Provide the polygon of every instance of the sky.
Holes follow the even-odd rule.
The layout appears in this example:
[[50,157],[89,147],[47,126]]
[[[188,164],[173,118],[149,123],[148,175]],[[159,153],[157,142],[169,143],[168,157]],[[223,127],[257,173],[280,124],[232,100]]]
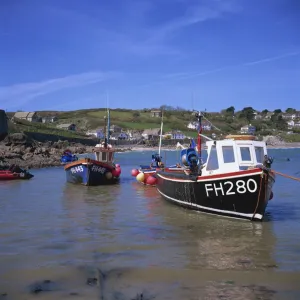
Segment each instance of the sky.
[[300,110],[300,1],[295,0],[102,0],[0,0],[0,108],[10,111],[59,110],[72,110],[104,107],[138,109],[159,107],[163,105],[179,106],[188,109],[219,111],[232,105],[238,110],[250,106],[258,110],[293,107]]

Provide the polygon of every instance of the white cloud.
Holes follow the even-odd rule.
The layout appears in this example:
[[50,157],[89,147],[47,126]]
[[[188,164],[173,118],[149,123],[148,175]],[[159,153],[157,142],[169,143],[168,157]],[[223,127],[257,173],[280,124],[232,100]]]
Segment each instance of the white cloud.
[[178,72],[164,75],[161,79],[154,82],[151,82],[141,86],[139,87],[144,87],[153,85],[166,83],[166,82],[174,80],[184,80],[203,76],[221,72],[236,68],[252,66],[266,63],[279,60],[286,58],[300,55],[300,51],[295,51],[293,52],[288,52],[281,55],[276,56],[272,56],[262,59],[247,62],[235,65],[227,66],[199,72],[189,72],[191,73],[183,72]]
[[64,77],[58,78],[37,82],[24,83],[20,84],[16,84],[8,86],[0,86],[0,100],[2,104],[8,104],[9,102],[11,108],[12,100],[15,104],[13,108],[24,104],[37,97],[65,89],[83,86],[107,80],[115,77],[120,75],[120,73],[114,72],[88,72],[79,74],[71,75]]
[[152,33],[148,41],[157,42],[161,41],[162,42],[171,37],[178,31],[183,29],[186,27],[210,20],[219,18],[228,13],[234,13],[238,12],[241,8],[237,5],[235,0],[207,0],[199,2],[198,0],[196,4],[188,3],[191,1],[186,1],[186,10],[181,17],[176,18],[155,29]]

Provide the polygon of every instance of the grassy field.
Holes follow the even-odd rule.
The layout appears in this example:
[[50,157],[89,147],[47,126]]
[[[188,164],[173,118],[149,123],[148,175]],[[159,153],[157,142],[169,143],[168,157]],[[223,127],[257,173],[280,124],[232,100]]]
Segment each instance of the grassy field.
[[15,124],[11,122],[8,123],[9,131],[9,133],[26,132],[38,133],[51,135],[55,135],[64,137],[69,138],[87,138],[87,137],[84,133],[65,130],[63,129],[56,128],[56,125],[39,123],[33,123],[23,120],[18,120]]
[[[161,123],[161,118],[155,117],[150,116],[150,112],[142,110],[110,110],[110,121],[111,125],[117,125],[125,129],[137,130],[141,130],[153,128],[159,128]],[[69,112],[64,112],[58,113],[59,123],[74,123],[80,128],[84,130],[95,129],[99,127],[103,127],[105,123],[105,117],[107,117],[107,113],[106,109],[94,109],[92,110],[81,110]],[[186,127],[189,121],[188,113],[183,114],[166,114],[164,117],[164,131],[169,131],[175,129],[182,130],[186,130]]]

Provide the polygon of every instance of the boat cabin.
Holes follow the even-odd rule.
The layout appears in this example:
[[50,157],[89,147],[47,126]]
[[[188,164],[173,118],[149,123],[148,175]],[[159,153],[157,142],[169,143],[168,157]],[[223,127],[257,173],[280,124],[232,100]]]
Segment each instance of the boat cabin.
[[97,144],[94,149],[93,151],[95,156],[95,160],[98,161],[112,163],[114,158],[114,153],[115,151],[109,143],[105,148],[104,144]]
[[251,137],[244,136],[244,139],[231,137],[229,136],[227,139],[214,141],[210,141],[206,142],[208,155],[207,160],[202,169],[202,175],[206,175],[219,174],[231,172],[237,172],[242,170],[246,170],[263,164],[264,162],[265,155],[267,155],[267,151],[265,142],[257,141],[254,140],[254,136],[249,136]]

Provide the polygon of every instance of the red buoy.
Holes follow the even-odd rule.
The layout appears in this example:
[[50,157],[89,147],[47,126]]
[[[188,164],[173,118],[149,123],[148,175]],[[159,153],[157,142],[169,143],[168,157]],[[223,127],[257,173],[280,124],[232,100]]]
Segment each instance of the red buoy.
[[157,181],[156,177],[152,176],[148,176],[150,177],[147,177],[146,182],[147,185],[150,185],[155,186],[156,185],[156,181]]
[[119,177],[121,173],[121,169],[119,168],[117,168],[113,170],[112,173],[114,177]]
[[131,174],[132,176],[136,177],[139,173],[138,169],[132,169]]

